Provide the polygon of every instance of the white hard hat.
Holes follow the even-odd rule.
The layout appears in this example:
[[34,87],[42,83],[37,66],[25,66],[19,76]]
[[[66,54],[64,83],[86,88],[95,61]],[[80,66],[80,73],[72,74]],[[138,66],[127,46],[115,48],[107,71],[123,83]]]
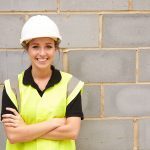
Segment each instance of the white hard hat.
[[62,39],[57,26],[54,21],[53,21],[48,17],[44,15],[38,15],[34,16],[30,18],[29,19],[24,25],[22,29],[20,43],[22,45],[24,45],[24,42],[29,41],[35,38],[44,37],[49,37],[55,40],[55,41],[59,41],[59,43]]

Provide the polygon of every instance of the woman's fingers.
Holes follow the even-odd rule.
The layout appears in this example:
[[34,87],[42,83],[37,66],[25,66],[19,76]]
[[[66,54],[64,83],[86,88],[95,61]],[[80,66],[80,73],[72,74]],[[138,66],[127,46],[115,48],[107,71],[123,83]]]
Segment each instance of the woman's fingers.
[[6,110],[7,110],[13,113],[14,114],[6,114],[2,115],[2,119],[3,117],[2,122],[3,122],[5,126],[16,127],[17,127],[21,126],[26,125],[24,121],[20,115],[15,109],[11,108],[6,108]]
[[18,116],[19,114],[15,109],[7,107],[6,110],[10,111],[14,113],[14,115]]
[[5,114],[1,116],[4,118],[8,118],[17,119],[17,116],[16,116],[12,114]]
[[14,119],[8,118],[6,118],[1,121],[4,123],[15,123],[16,121]]
[[13,123],[4,123],[4,125],[8,127],[12,127],[16,128],[17,126],[17,124]]
[[18,127],[19,126],[18,122],[20,121],[9,118],[5,118],[1,121],[3,122],[5,126],[14,127]]

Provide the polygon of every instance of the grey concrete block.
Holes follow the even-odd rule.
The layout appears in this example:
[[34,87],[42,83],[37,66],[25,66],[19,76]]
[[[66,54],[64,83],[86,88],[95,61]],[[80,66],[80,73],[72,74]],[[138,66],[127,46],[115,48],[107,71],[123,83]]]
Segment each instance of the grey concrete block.
[[26,53],[20,50],[21,51],[17,50],[19,51],[0,51],[0,57],[3,58],[0,62],[1,67],[0,72],[0,74],[3,76],[0,76],[0,81],[1,85],[4,81],[4,80],[9,79],[14,79],[14,78],[17,74],[21,72],[26,68],[28,67],[30,63],[29,64],[29,59],[27,57]]
[[16,48],[21,47],[19,43],[20,41],[21,30],[24,23],[24,16],[20,15],[0,15],[0,35],[3,35],[1,36],[0,37],[0,48]]
[[143,14],[135,15],[131,15],[127,14],[129,15],[106,15],[104,16],[103,29],[103,47],[147,47],[149,46],[150,36],[150,29],[149,31],[150,25],[150,16],[149,14],[145,15]]
[[6,78],[7,76],[7,67],[6,54],[7,56],[6,51],[0,51],[0,83],[1,85]]
[[[17,74],[21,73],[21,72],[29,67],[31,63],[27,53],[26,51],[16,50],[18,51],[0,51],[0,83],[2,84],[4,80],[9,78],[10,79],[14,79]],[[56,53],[56,55],[55,59],[54,64],[56,67],[57,68],[62,70],[62,54],[61,52],[59,56],[59,53]]]
[[105,100],[104,107],[104,112],[105,116],[150,116],[150,85],[115,85],[109,86],[109,85],[104,87],[105,91],[104,96],[104,102]]
[[140,57],[139,64],[139,80],[142,81],[150,81],[150,51],[148,50],[142,50],[140,51],[140,55],[139,59]]
[[150,1],[148,0],[141,0],[143,1],[139,0],[133,0],[133,10],[150,10]]
[[[3,126],[1,122],[0,123],[0,148],[1,150],[5,150],[5,146],[6,136],[5,135]],[[3,87],[1,85],[0,87],[0,116],[1,114],[1,100]],[[0,119],[1,121],[1,116]]]
[[85,0],[87,1],[79,0],[68,0],[70,1],[66,0],[61,0],[60,3],[60,9],[63,11],[92,11],[109,10],[128,10],[128,1],[126,0],[107,0],[107,3],[106,0]]
[[49,15],[50,19],[51,18],[55,21],[59,28],[62,35],[62,41],[60,46],[65,48],[78,47],[98,47],[99,33],[99,26],[98,15],[83,15],[79,14],[81,15]]
[[124,51],[126,50],[120,51],[101,51],[103,50],[98,51],[94,51],[90,50],[86,51],[82,51],[71,51],[68,53],[69,71],[71,73],[78,77],[80,79],[86,82],[126,82],[135,81],[135,51]]
[[[2,100],[2,96],[3,86],[0,86],[0,113],[1,115],[1,110]],[[1,117],[0,115],[0,119],[1,121]]]
[[98,86],[85,86],[83,91],[82,98],[82,105],[84,116],[85,117],[100,117],[100,87]]
[[0,123],[0,149],[3,150],[7,150],[5,149],[6,145],[6,135],[5,135],[3,126],[1,122]]
[[77,141],[77,150],[119,150],[131,150],[133,147],[133,128],[132,121],[128,120],[110,120],[104,121],[92,120],[90,121],[86,120],[82,122],[81,131],[80,129],[80,134]]
[[60,51],[59,53],[57,50],[53,64],[55,67],[56,68],[60,70],[63,70],[63,52]]
[[1,0],[0,3],[0,11],[42,11],[53,10],[57,10],[57,0],[41,0],[43,1],[39,0],[24,0],[26,1],[18,0]]
[[142,119],[141,121],[140,119],[139,126],[139,150],[150,150],[150,141],[149,143],[150,135],[150,119]]

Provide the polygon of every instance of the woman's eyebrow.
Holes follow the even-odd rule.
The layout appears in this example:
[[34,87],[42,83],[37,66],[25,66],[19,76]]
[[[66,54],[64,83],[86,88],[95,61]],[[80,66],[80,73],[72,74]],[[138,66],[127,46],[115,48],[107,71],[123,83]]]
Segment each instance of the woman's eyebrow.
[[54,44],[50,42],[46,43],[44,44]]

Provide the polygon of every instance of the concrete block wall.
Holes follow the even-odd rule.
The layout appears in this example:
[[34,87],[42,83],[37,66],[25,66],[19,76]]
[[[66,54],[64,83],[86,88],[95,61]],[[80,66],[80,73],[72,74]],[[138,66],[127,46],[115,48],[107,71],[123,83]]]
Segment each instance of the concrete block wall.
[[[59,68],[67,72],[71,73],[85,82],[83,97],[83,108],[85,116],[77,142],[77,150],[86,150],[90,149],[97,150],[150,150],[150,146],[149,142],[150,138],[150,0],[144,0],[71,0],[24,0],[1,0],[0,3],[0,86],[0,94],[1,96],[3,85],[3,81],[8,78],[12,79],[18,73],[28,67],[30,63],[25,52],[19,44],[20,33],[23,23],[31,16],[37,14],[45,14],[51,17],[58,25],[63,38],[61,45],[61,56],[57,55],[55,65]],[[0,123],[0,150],[4,150],[4,134]]]

